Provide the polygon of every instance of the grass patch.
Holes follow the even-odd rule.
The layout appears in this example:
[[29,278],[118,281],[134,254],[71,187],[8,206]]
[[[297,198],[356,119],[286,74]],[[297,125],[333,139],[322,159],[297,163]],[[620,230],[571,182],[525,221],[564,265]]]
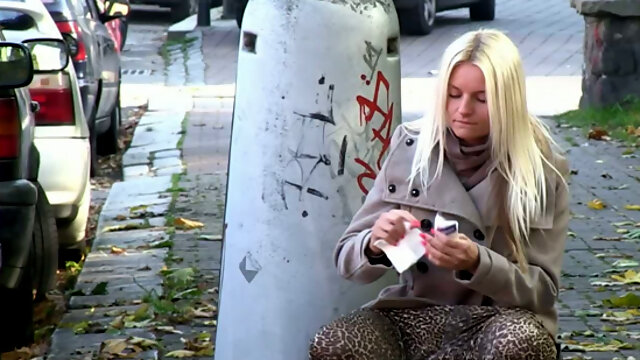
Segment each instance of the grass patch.
[[570,111],[554,116],[555,120],[562,124],[565,124],[583,129],[585,136],[595,127],[601,128],[607,131],[610,137],[624,142],[636,146],[640,145],[640,138],[636,133],[636,129],[640,127],[640,99],[635,97],[629,97],[620,104],[599,108],[594,108],[582,109]]
[[176,145],[176,148],[182,150],[186,135],[187,130],[188,116],[188,112],[184,117],[181,124],[181,130],[180,132],[181,136]]
[[576,142],[576,141],[574,137],[569,135],[566,135],[564,138],[565,141],[571,146],[576,147],[580,145]]

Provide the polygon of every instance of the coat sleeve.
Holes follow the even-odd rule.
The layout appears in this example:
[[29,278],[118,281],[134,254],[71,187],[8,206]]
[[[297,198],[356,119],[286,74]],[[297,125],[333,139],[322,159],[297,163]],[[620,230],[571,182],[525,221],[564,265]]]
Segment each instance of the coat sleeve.
[[[570,215],[568,187],[558,175],[555,187],[555,205],[553,221],[553,226],[549,229],[532,229],[529,239],[526,256],[528,260],[527,272],[522,272],[518,265],[511,262],[504,256],[484,246],[478,245],[479,251],[479,266],[473,275],[467,272],[456,272],[456,280],[472,289],[489,297],[501,305],[520,307],[539,313],[547,311],[553,307],[558,295],[559,281]],[[557,164],[558,171],[565,175],[568,171],[568,163],[562,158]]]
[[366,197],[364,204],[355,214],[345,232],[339,240],[334,252],[334,260],[339,273],[344,278],[362,283],[370,283],[383,276],[386,271],[391,269],[390,264],[385,255],[380,258],[369,259],[365,253],[370,240],[372,227],[382,213],[398,208],[397,204],[385,202],[383,196],[386,190],[385,177],[388,165],[391,160],[404,131],[400,125],[395,131],[392,137],[389,154],[374,182],[373,186]]

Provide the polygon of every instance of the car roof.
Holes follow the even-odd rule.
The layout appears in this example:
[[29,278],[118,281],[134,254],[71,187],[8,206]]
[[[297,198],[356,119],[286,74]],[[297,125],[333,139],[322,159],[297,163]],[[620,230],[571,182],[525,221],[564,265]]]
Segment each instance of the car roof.
[[34,20],[34,26],[24,29],[19,29],[13,30],[8,27],[4,26],[2,30],[7,40],[20,42],[31,38],[44,37],[51,38],[62,39],[57,26],[40,0],[0,0],[0,23],[3,17],[10,20],[11,16],[16,16],[16,13],[21,14],[25,14]]

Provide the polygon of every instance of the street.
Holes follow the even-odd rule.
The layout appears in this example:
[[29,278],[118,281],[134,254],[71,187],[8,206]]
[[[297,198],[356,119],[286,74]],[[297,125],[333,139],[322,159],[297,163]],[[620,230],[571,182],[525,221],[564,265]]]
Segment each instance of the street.
[[[184,351],[188,358],[212,358],[214,346],[222,244],[225,193],[240,32],[232,20],[215,20],[210,28],[200,28],[182,40],[166,41],[166,31],[171,24],[168,12],[148,7],[135,7],[122,57],[122,102],[123,112],[143,105],[146,109],[138,124],[130,146],[123,157],[123,182],[117,182],[108,194],[94,189],[94,198],[106,201],[100,214],[96,238],[76,284],[77,295],[71,296],[70,309],[53,335],[47,360],[85,359],[123,347],[109,348],[116,339],[139,359],[165,359],[173,351]],[[639,211],[625,210],[625,206],[640,202],[640,167],[635,153],[622,154],[625,148],[614,143],[588,140],[580,130],[557,126],[553,119],[547,119],[556,140],[568,153],[572,171],[570,182],[572,215],[563,266],[562,288],[559,295],[560,331],[564,359],[640,359],[640,317],[621,309],[606,309],[602,301],[637,290],[637,285],[611,282],[610,274],[640,267],[638,238],[623,237],[640,223]],[[450,42],[464,32],[481,27],[502,29],[514,40],[523,55],[531,112],[544,117],[577,108],[581,87],[583,19],[564,1],[497,0],[496,20],[488,23],[469,22],[467,9],[438,14],[434,31],[425,37],[402,37],[400,42],[403,122],[423,117],[425,100],[433,96],[434,73],[439,67],[439,57]],[[131,336],[152,339],[151,343],[131,348]],[[586,203],[597,198],[607,205],[602,211],[591,208]],[[96,291],[97,284],[104,284],[102,291]]]

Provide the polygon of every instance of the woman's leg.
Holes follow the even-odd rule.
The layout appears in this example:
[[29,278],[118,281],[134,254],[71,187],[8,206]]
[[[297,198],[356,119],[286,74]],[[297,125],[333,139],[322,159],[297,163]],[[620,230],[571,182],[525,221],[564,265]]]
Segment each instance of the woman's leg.
[[511,308],[500,308],[499,313],[485,323],[479,335],[477,346],[478,359],[531,360],[555,360],[557,355],[554,341],[549,333],[532,313],[526,310]]
[[320,329],[312,340],[310,348],[310,360],[366,360],[370,359],[383,360],[398,360],[403,359],[402,345],[398,328],[385,316],[375,310],[363,309],[339,318]]

